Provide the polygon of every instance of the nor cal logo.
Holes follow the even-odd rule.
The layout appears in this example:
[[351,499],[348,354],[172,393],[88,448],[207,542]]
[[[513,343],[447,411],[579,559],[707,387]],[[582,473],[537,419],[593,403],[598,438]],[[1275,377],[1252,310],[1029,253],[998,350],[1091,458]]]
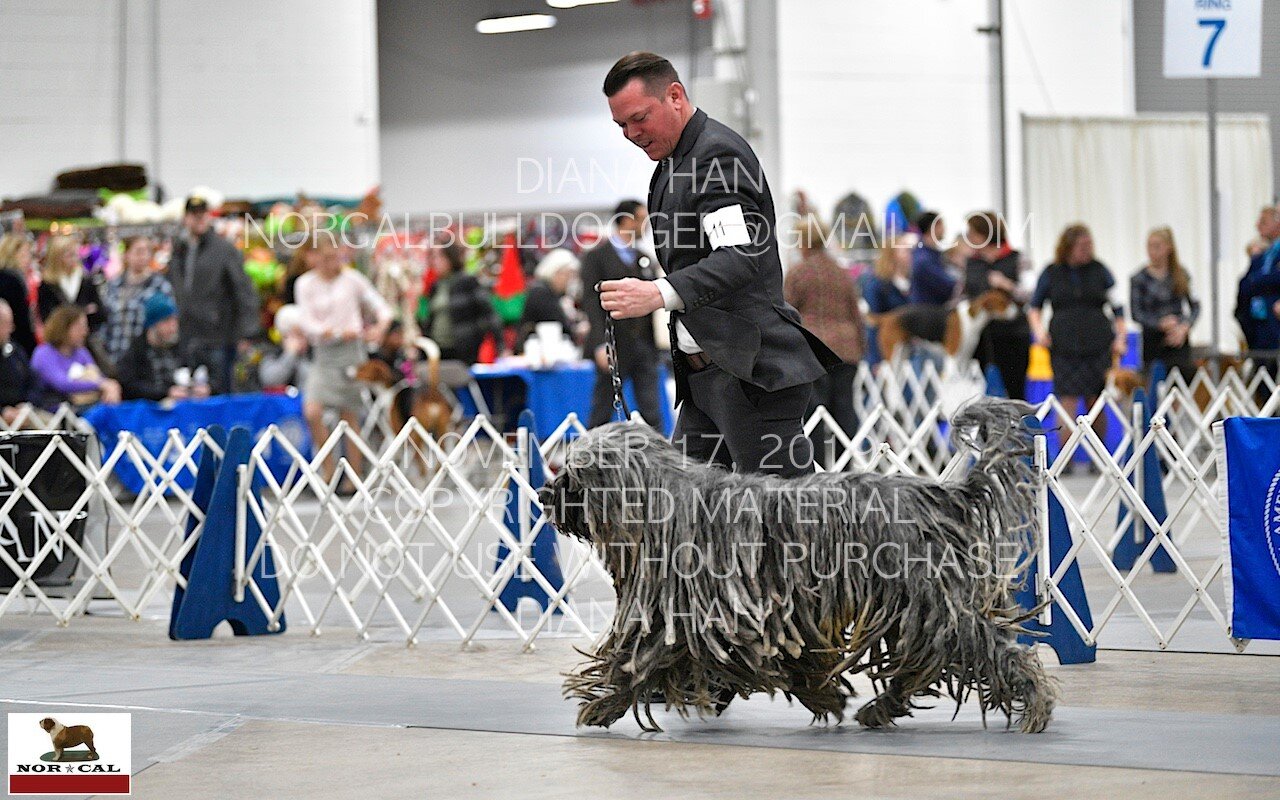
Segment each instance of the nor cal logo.
[[127,795],[131,793],[131,715],[127,713],[81,713],[77,711],[56,710],[41,712],[8,714],[8,792],[13,795]]
[[1267,549],[1276,573],[1280,577],[1280,489],[1280,470],[1270,480],[1263,512],[1264,516],[1263,528],[1266,538]]

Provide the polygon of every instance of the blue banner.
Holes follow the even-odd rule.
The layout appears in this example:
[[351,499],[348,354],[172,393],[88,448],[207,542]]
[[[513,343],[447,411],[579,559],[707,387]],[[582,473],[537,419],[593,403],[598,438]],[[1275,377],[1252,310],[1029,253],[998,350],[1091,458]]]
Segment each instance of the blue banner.
[[[216,424],[228,429],[238,425],[249,427],[255,443],[268,426],[276,424],[288,440],[306,457],[310,457],[311,445],[307,427],[302,416],[301,397],[294,395],[243,394],[168,403],[137,401],[95,406],[84,413],[83,417],[96,431],[102,443],[104,459],[110,455],[123,431],[131,432],[151,454],[157,456],[163,451],[170,429],[177,429],[186,442],[200,429]],[[127,456],[116,463],[115,474],[129,491],[140,493],[144,480]],[[284,479],[291,461],[284,449],[273,444],[266,454],[266,460],[277,479]],[[177,483],[188,490],[194,485],[194,476],[185,468],[177,477]],[[173,465],[173,459],[167,459],[166,467]]]
[[1246,418],[1227,418],[1221,428],[1219,447],[1219,474],[1225,476],[1228,525],[1224,551],[1224,574],[1228,619],[1231,635],[1241,639],[1280,639],[1280,419]]

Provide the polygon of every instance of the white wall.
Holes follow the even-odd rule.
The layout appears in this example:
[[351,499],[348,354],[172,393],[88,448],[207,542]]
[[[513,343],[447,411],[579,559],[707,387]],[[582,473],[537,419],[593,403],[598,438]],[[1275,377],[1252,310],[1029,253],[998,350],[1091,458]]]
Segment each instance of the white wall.
[[0,197],[46,191],[56,173],[75,165],[113,160],[118,154],[116,137],[118,92],[114,75],[119,49],[115,33],[118,7],[113,3],[83,3],[72,0],[6,0],[0,4],[0,141],[5,155],[0,160]]
[[[610,208],[623,196],[644,198],[654,164],[623,138],[611,118],[600,86],[611,64],[629,51],[647,49],[668,56],[686,80],[690,79],[690,11],[685,1],[640,6],[624,3],[554,11],[559,24],[551,30],[487,36],[474,32],[475,22],[495,10],[514,11],[514,7],[454,0],[425,3],[385,0],[378,4],[382,149],[385,203],[393,213],[480,211],[569,211]],[[708,38],[709,30],[698,29],[693,35]]]
[[[788,0],[778,6],[782,188],[805,188],[821,209],[828,210],[848,191],[858,191],[879,210],[902,189],[911,189],[926,206],[942,211],[955,233],[964,213],[993,205],[995,195],[990,70],[987,39],[974,30],[989,23],[987,0],[900,0],[891,4],[869,0]],[[1124,2],[1116,0],[1074,0],[1070,3],[1006,2],[1005,38],[1010,214],[1021,214],[1020,113],[1056,113],[1123,114],[1132,110],[1129,43]]]
[[[290,194],[300,188],[314,194],[359,195],[379,181],[374,0],[274,0],[270,3],[224,0],[213,6],[192,6],[148,0],[93,2],[6,0],[0,7],[0,122],[8,155],[0,164],[0,194],[14,195],[46,191],[55,173],[66,168],[123,159],[143,162],[170,194],[181,194],[202,183],[236,197]],[[123,12],[125,47],[121,93],[120,26]],[[153,30],[159,30],[159,48],[153,47]]]
[[[1134,114],[1132,34],[1128,0],[1074,0],[1069,3],[1037,2],[1005,2],[1005,28],[1007,129],[1009,146],[1010,220],[1022,221],[1026,215],[1021,116],[1126,116]],[[1014,243],[1032,257],[1037,270],[1050,261],[1055,242],[1029,241],[1024,234]],[[1121,262],[1119,253],[1098,252],[1105,263]]]

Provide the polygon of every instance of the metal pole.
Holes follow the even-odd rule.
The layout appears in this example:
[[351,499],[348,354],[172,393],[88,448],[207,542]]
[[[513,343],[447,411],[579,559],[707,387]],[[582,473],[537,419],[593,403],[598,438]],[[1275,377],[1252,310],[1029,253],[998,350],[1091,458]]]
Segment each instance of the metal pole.
[[1003,0],[989,0],[990,21],[987,26],[979,27],[976,31],[989,37],[989,55],[991,62],[992,101],[991,106],[992,125],[995,133],[992,151],[992,156],[996,163],[995,198],[995,207],[998,213],[1004,216],[1007,212],[1008,183],[1007,178],[1007,150],[1003,37]]
[[155,188],[154,199],[158,202],[164,202],[163,187],[161,180],[161,124],[160,43],[160,19],[159,0],[151,0],[151,61],[150,65],[151,113],[151,152],[150,179]]
[[127,44],[128,40],[127,25],[128,9],[126,0],[118,0],[117,61],[117,100],[116,104],[117,142],[117,159],[121,162],[127,160],[126,148],[127,104]]
[[[1052,490],[1049,485],[1048,471],[1050,466],[1047,454],[1047,437],[1041,432],[1034,437],[1034,466],[1038,477],[1037,502],[1037,509],[1040,537],[1039,547],[1037,551],[1038,571],[1038,583],[1034,588],[1038,603],[1052,599],[1052,562],[1050,541],[1049,504],[1049,494]],[[1052,602],[1046,602],[1039,615],[1039,622],[1046,627],[1052,624]]]
[[1208,170],[1209,174],[1210,252],[1210,290],[1212,334],[1211,338],[1212,356],[1215,360],[1220,355],[1220,304],[1219,267],[1221,242],[1220,233],[1220,199],[1218,187],[1217,148],[1217,105],[1216,78],[1207,78],[1207,113],[1209,160]]

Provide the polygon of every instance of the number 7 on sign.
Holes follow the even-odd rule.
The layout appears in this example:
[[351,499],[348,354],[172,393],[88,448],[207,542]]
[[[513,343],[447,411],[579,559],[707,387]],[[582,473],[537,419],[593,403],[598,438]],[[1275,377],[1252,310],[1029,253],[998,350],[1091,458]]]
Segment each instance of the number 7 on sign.
[[1206,45],[1202,65],[1204,67],[1209,67],[1214,51],[1218,39],[1226,25],[1226,19],[1221,18],[1199,19],[1197,24],[1201,27],[1214,29]]

